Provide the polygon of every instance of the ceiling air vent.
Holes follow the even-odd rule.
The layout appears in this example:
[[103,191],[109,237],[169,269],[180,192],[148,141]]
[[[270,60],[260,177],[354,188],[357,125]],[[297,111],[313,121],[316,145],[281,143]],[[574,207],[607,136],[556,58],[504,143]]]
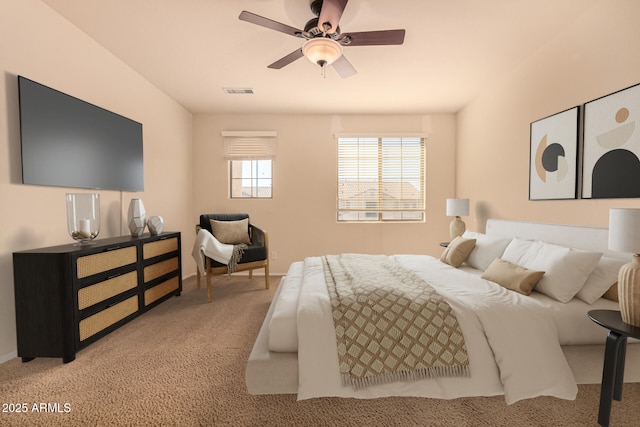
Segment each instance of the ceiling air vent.
[[223,88],[224,92],[227,94],[233,95],[250,94],[254,94],[254,93],[253,89],[249,88]]

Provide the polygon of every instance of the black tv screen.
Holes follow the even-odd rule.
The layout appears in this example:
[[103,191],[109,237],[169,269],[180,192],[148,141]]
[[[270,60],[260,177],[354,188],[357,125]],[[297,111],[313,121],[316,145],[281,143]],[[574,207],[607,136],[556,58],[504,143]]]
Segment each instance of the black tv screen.
[[136,191],[144,191],[142,124],[23,77],[18,76],[23,183],[28,184],[93,189]]

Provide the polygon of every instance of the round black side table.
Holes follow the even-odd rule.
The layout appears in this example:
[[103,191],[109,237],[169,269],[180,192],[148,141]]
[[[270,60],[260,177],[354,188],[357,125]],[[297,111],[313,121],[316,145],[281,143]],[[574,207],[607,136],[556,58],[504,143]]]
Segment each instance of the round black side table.
[[588,312],[588,315],[591,320],[610,331],[607,337],[606,341],[599,410],[598,417],[598,423],[603,426],[609,426],[612,400],[622,401],[622,390],[624,375],[625,362],[627,338],[630,337],[640,339],[640,328],[623,322],[620,311],[614,310],[593,310]]

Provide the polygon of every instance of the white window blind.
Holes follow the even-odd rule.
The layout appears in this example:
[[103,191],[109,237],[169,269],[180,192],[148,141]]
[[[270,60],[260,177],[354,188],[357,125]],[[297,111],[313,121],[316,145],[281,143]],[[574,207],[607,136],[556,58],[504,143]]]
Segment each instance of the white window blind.
[[425,138],[420,136],[358,137],[338,137],[338,199],[337,216],[339,221],[420,221],[424,220],[425,200]]
[[276,152],[277,135],[275,131],[222,131],[224,146],[224,157],[229,160],[239,160],[274,159]]

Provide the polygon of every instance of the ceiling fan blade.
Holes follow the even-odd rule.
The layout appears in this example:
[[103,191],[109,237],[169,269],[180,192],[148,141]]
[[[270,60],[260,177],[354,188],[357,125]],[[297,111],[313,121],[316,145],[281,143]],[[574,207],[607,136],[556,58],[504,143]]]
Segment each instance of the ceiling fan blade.
[[340,43],[346,46],[360,46],[383,45],[399,45],[403,44],[405,35],[405,29],[397,29],[395,30],[387,30],[363,32],[345,33],[341,34],[337,41],[341,41],[348,37],[351,41],[348,43]]
[[277,31],[297,37],[302,33],[302,31],[293,27],[289,26],[273,20],[260,16],[247,11],[242,11],[240,15],[239,14],[239,19],[244,21],[268,28]]
[[269,65],[268,68],[275,69],[280,69],[287,65],[304,56],[301,48],[296,50],[275,62]]
[[318,19],[318,28],[324,32],[331,34],[337,30],[339,22],[348,1],[349,0],[323,0],[322,7]]
[[349,62],[344,55],[342,55],[335,61],[334,61],[332,65],[336,72],[344,79],[356,74],[357,72],[350,62]]

